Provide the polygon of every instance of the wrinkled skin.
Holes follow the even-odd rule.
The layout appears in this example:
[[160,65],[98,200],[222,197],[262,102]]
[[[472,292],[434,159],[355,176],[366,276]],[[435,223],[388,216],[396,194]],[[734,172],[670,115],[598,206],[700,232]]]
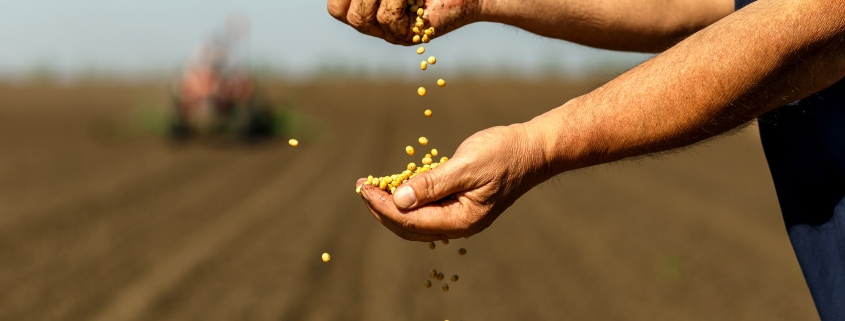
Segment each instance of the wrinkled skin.
[[[505,127],[493,127],[474,134],[463,142],[450,160],[436,168],[416,176],[398,188],[412,187],[417,201],[407,206],[398,206],[394,198],[401,192],[391,195],[371,185],[363,185],[361,195],[370,211],[383,225],[402,238],[415,241],[428,241],[468,237],[489,227],[496,218],[528,190],[544,180],[546,170],[539,146],[521,123]],[[366,178],[357,181],[358,186],[365,184]]]
[[[405,0],[328,0],[327,7],[329,14],[340,21],[349,25],[364,34],[383,39],[393,44],[408,45],[415,45],[412,41],[413,35],[412,29],[414,25],[416,14],[409,11]],[[434,27],[436,32],[433,38],[438,37],[472,22],[477,21],[480,9],[479,0],[425,0],[423,7],[426,12],[423,17],[426,22],[426,27]]]

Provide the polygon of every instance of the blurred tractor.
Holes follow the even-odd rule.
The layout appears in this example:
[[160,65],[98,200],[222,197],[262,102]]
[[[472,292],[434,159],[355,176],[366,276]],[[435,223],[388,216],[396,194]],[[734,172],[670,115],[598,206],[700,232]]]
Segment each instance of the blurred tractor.
[[231,57],[232,47],[246,32],[231,32],[231,22],[227,22],[227,32],[223,35],[217,36],[205,43],[189,62],[172,87],[173,105],[174,109],[171,130],[172,135],[176,138],[187,138],[193,136],[225,135],[248,139],[253,139],[271,136],[274,131],[273,111],[262,98],[257,88],[255,79],[242,67],[235,63],[236,59]]

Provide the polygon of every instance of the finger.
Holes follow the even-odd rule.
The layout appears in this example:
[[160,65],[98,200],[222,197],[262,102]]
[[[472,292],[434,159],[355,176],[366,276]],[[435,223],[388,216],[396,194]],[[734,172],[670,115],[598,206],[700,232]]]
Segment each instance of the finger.
[[348,12],[346,17],[348,24],[357,30],[362,33],[381,38],[384,38],[385,33],[378,24],[377,15],[379,4],[379,0],[351,0]]
[[402,44],[411,44],[412,32],[411,20],[407,11],[407,5],[406,0],[382,0],[378,9],[377,18],[378,23],[385,35],[384,39],[391,43]]
[[458,192],[464,191],[477,186],[473,186],[475,182],[464,175],[466,166],[454,159],[439,166],[435,169],[424,172],[416,176],[398,188],[394,193],[394,202],[397,207],[403,209],[413,209],[441,199]]
[[[377,209],[373,205],[372,200],[380,200],[390,197],[387,193],[375,187],[370,186],[366,191],[362,191],[362,197],[365,202],[365,204],[373,216],[383,225],[396,235],[404,239],[414,241],[430,241],[441,240],[447,238],[443,235],[418,233],[405,229],[398,225],[392,220],[388,219]],[[378,202],[382,203],[385,201],[380,201]]]
[[346,18],[350,6],[351,0],[328,0],[327,5],[328,13],[336,19],[344,23],[348,23]]
[[449,238],[456,238],[464,235],[470,226],[464,218],[465,214],[476,212],[472,207],[451,198],[443,201],[429,204],[411,211],[404,211],[397,208],[390,199],[390,195],[376,188],[375,193],[369,193],[365,196],[372,211],[379,216],[379,220],[383,222],[391,222],[405,231],[411,233],[429,235],[444,235]]

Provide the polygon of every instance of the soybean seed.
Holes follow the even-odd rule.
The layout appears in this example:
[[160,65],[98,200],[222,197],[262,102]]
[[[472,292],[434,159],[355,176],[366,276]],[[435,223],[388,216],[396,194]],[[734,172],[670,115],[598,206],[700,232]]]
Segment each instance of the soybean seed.
[[294,147],[298,146],[299,143],[298,140],[294,139],[290,139],[288,143],[289,143],[289,145]]
[[374,177],[371,175],[369,175],[365,184],[371,184],[372,182]]
[[424,32],[425,35],[431,36],[432,34],[432,30],[430,27],[429,29],[425,29]]
[[359,185],[361,186],[357,186],[356,189],[356,193],[359,194],[360,194],[362,189],[363,185]]
[[413,6],[412,5],[410,9],[411,11],[412,12],[417,12],[418,8],[418,6],[414,5]]
[[422,8],[418,8],[416,12],[418,16],[423,16],[424,14],[424,9]]
[[412,163],[409,163],[407,167],[408,171],[409,171],[413,172],[412,171],[416,170],[417,167],[415,163],[411,162]]
[[459,276],[458,275],[454,275],[451,277],[451,281],[453,282],[457,282],[459,278]]
[[419,43],[421,40],[419,35],[415,35],[412,39],[413,43]]
[[427,65],[426,61],[422,61],[420,65],[421,70],[425,70],[427,69]]
[[426,146],[428,143],[428,139],[425,137],[420,137],[418,141],[420,145]]
[[445,87],[446,84],[445,80],[441,79],[438,79],[437,81],[437,85],[440,87]]
[[380,185],[379,178],[373,178],[373,180],[371,182],[372,185],[378,187]]
[[423,87],[419,87],[418,90],[418,95],[422,97],[426,95],[426,89]]
[[423,157],[426,158],[432,158],[432,155],[431,154],[427,154]]
[[406,146],[405,150],[406,152],[409,156],[413,156],[414,154],[414,148],[411,146]]
[[428,245],[429,248],[433,250],[434,248],[435,250],[436,246],[434,242],[429,242]]
[[442,281],[444,278],[445,277],[443,273],[442,272],[437,274],[436,278],[438,281]]
[[438,152],[437,149],[432,149],[431,151],[431,155],[435,157],[438,156]]
[[432,159],[430,158],[423,158],[422,161],[423,164],[426,165],[431,165],[432,163]]
[[432,117],[432,111],[429,109],[428,109],[424,111],[424,115],[427,117]]
[[322,258],[323,263],[324,262],[329,262],[331,258],[329,253],[323,253],[321,258]]
[[436,279],[436,277],[438,273],[436,269],[432,269],[430,272],[430,278],[432,279]]
[[422,46],[421,46],[417,49],[416,53],[417,51],[417,54],[423,54],[425,52],[425,48]]
[[422,7],[424,3],[424,1],[422,0],[416,0],[416,5]]
[[430,41],[430,37],[427,35],[423,34],[422,38],[421,39],[422,42],[424,43],[428,43]]
[[379,184],[379,188],[383,190],[386,190],[387,188],[387,184],[388,184],[385,180],[381,180]]
[[420,34],[420,30],[419,28],[415,26],[415,27],[412,28],[412,31],[416,34]]
[[[415,22],[415,26],[419,28],[422,28],[424,25],[424,23],[421,19],[417,18],[419,19]],[[425,35],[422,36],[425,37]]]
[[431,281],[427,280],[424,282],[424,286],[427,288],[430,288],[432,285]]
[[407,5],[411,6],[415,4],[416,1],[414,0],[408,0],[406,1]]
[[443,240],[440,241],[445,245],[448,245],[449,244],[449,240],[447,239],[445,239]]
[[449,291],[449,287],[448,284],[444,284],[442,287],[443,292],[447,292]]
[[461,255],[465,255],[467,252],[467,250],[463,248],[461,248],[458,250],[458,254]]
[[428,63],[432,65],[436,64],[436,58],[434,56],[430,56],[427,61],[428,61]]

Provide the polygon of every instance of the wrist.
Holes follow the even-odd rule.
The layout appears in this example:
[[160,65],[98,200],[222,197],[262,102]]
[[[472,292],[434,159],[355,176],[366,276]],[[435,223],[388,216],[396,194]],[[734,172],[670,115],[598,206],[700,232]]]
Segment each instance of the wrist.
[[576,98],[561,106],[534,118],[524,124],[537,153],[542,155],[544,170],[547,179],[564,172],[594,165],[606,162],[609,150],[601,138],[598,130],[600,127],[594,124],[594,115],[586,111],[582,99]]

